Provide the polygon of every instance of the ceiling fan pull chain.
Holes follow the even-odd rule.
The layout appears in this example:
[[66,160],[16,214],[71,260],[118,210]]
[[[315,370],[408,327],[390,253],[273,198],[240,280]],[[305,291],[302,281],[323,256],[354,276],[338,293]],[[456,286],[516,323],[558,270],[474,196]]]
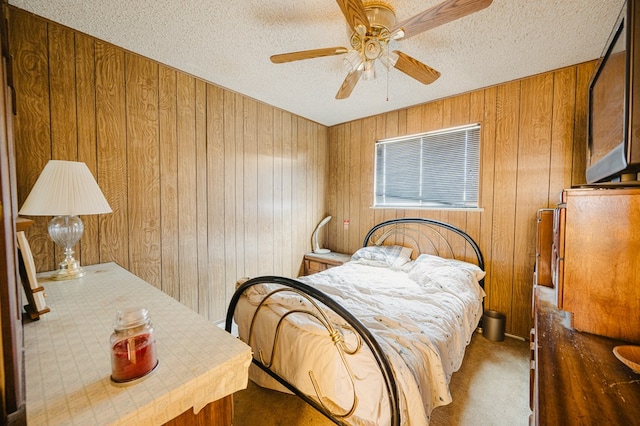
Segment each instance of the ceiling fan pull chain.
[[[386,72],[386,100],[388,103],[389,99],[389,69],[390,67],[389,66],[385,64]],[[389,46],[388,43],[386,47],[387,64],[389,63]]]

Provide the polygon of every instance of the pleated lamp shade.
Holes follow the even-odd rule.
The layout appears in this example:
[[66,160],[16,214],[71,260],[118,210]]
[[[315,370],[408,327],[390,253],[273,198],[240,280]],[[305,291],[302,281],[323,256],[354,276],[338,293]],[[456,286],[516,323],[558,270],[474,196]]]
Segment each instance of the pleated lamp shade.
[[85,163],[79,162],[55,160],[50,160],[46,165],[20,210],[18,214],[28,216],[60,216],[87,215],[111,213],[112,210],[99,187],[91,172]]

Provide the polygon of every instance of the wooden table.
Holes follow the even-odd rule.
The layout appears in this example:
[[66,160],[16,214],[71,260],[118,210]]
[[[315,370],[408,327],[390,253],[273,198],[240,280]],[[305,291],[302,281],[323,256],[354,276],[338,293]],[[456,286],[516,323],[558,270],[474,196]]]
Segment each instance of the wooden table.
[[555,297],[554,290],[546,287],[535,287],[535,315],[534,362],[535,368],[532,382],[534,402],[534,425],[626,425],[637,424],[640,417],[640,375],[635,373],[616,358],[611,350],[617,345],[630,344],[622,341],[592,334],[579,332],[569,327],[569,318],[567,313],[560,310],[554,305]]
[[[178,418],[187,424],[193,424],[195,414],[205,414],[210,424],[231,424],[231,394],[246,387],[251,356],[249,347],[214,324],[177,301],[114,263],[86,266],[85,277],[64,281],[47,280],[48,274],[39,274],[39,283],[45,287],[47,305],[52,309],[39,320],[24,324],[27,420],[29,425],[91,424],[159,425]],[[135,384],[117,387],[111,382],[110,345],[109,340],[116,311],[128,306],[147,306],[155,328],[159,365],[156,371]],[[217,406],[226,411],[220,416],[210,411]]]

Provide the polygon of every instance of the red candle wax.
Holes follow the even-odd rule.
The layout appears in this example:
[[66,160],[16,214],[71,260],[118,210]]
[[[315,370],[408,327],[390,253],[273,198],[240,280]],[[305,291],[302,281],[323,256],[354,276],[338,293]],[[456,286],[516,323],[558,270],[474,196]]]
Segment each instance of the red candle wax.
[[143,376],[149,372],[156,366],[157,362],[155,343],[151,334],[142,334],[123,339],[115,343],[112,348],[112,379],[115,381],[126,381],[135,379]]

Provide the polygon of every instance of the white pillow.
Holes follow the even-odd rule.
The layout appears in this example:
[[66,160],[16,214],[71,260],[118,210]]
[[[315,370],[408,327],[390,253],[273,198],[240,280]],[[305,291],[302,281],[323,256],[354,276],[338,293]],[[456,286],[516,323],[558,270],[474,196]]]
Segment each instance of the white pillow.
[[454,259],[447,259],[450,264],[464,270],[467,270],[475,275],[477,281],[479,281],[485,277],[486,271],[482,270],[479,266],[471,263],[460,260]]
[[352,255],[351,260],[376,266],[382,266],[398,268],[410,261],[411,256],[413,249],[409,247],[405,247],[396,245],[384,245],[380,246],[370,246],[361,248]]
[[421,254],[415,261],[415,263],[426,262],[433,264],[444,264],[452,266],[462,270],[468,271],[472,273],[475,277],[478,282],[485,277],[486,273],[485,271],[481,269],[478,265],[460,260],[452,259],[442,258],[438,256],[427,254]]

